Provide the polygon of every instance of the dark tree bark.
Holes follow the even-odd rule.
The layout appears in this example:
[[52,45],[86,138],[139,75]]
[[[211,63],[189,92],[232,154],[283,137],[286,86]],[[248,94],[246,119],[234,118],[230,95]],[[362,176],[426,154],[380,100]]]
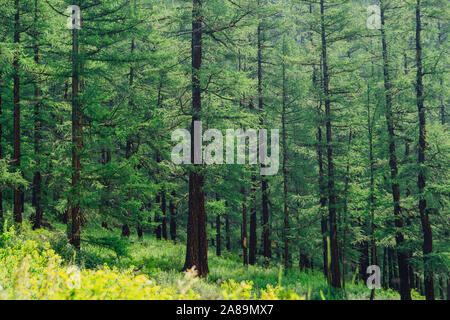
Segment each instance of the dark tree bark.
[[[19,64],[19,52],[16,50],[13,60],[13,65],[14,71],[13,76],[14,116],[13,132],[14,138],[14,156],[13,163],[16,170],[20,170],[21,162],[21,135],[20,112],[21,114],[20,105],[20,87]],[[14,220],[17,224],[22,222],[23,204],[23,190],[22,186],[16,186],[14,189]],[[20,13],[19,0],[15,0],[14,3],[15,7],[14,26],[14,42],[17,47],[20,42]]]
[[[126,222],[122,225],[122,232],[121,236],[125,237],[129,237],[131,233],[127,220],[130,215],[128,211],[125,214],[125,218]],[[125,156],[127,160],[130,159],[133,153],[132,150],[132,142],[131,137],[127,137],[126,144],[126,154]],[[129,87],[131,93],[133,91],[134,79],[134,66],[132,65],[130,66],[129,81]],[[131,112],[133,112],[135,106],[133,98],[133,94],[130,94],[129,100],[128,102]],[[135,40],[132,38],[130,46],[130,53],[133,54],[135,47]],[[129,190],[127,194],[127,201],[130,201],[132,197],[131,194],[131,190]],[[139,232],[139,226],[138,227],[138,234]]]
[[[348,193],[350,178],[350,153],[352,138],[352,129],[350,129],[348,138],[347,159],[346,169],[345,182],[344,195],[343,228],[343,235],[342,258],[342,286],[344,290],[345,288],[346,264],[346,245],[347,225],[346,227],[348,212]],[[361,271],[365,273],[365,269]]]
[[319,199],[320,206],[319,213],[321,216],[321,231],[322,235],[323,257],[323,269],[325,277],[328,279],[328,247],[327,242],[328,228],[328,224],[325,212],[325,208],[327,203],[326,193],[326,189],[324,176],[322,142],[322,130],[320,122],[322,105],[322,101],[320,101],[318,109],[318,115],[319,121],[317,129],[317,133],[318,143],[317,151],[319,171],[319,187],[320,201]]
[[397,180],[398,172],[398,167],[396,153],[396,146],[394,138],[394,123],[392,111],[392,88],[387,51],[385,24],[385,6],[384,1],[380,1],[381,31],[382,50],[383,60],[383,69],[384,77],[386,118],[388,133],[389,155],[389,163],[391,171],[391,183],[393,200],[396,231],[397,256],[399,269],[400,283],[400,294],[402,300],[411,300],[408,275],[408,270],[407,255],[403,248],[404,242],[404,237],[401,229],[403,226],[403,221],[400,204],[400,188]]
[[226,213],[225,216],[225,224],[226,242],[226,248],[229,253],[231,250],[231,237],[230,222],[230,218],[228,213]]
[[[158,212],[155,212],[154,221],[156,224],[157,222],[157,226],[155,230],[155,235],[156,239],[161,240],[162,236],[161,220]],[[156,203],[160,204],[159,205],[160,209],[162,208],[161,198],[161,194],[157,194],[159,195],[156,198]]]
[[[283,175],[283,210],[284,224],[283,228],[284,248],[284,265],[287,270],[291,267],[289,248],[289,238],[290,226],[289,222],[288,199],[288,188],[287,165],[287,158],[288,154],[287,149],[286,117],[287,98],[286,83],[286,65],[283,59],[282,66],[282,135],[283,143],[282,141],[283,153],[282,171]],[[285,38],[283,38],[283,56],[287,55],[286,48]]]
[[432,232],[427,209],[427,204],[424,192],[426,186],[425,165],[426,135],[426,117],[424,105],[424,92],[423,81],[422,58],[422,54],[421,31],[422,27],[421,18],[421,0],[417,0],[416,7],[416,61],[417,65],[416,90],[419,124],[419,137],[418,160],[419,167],[418,172],[419,209],[424,238],[423,247],[424,277],[425,294],[427,300],[435,300],[433,274],[431,263],[429,256],[432,252],[433,247]]
[[[369,245],[368,241],[362,241],[359,245],[359,254],[360,252],[359,261],[360,277],[363,282],[366,283],[366,282],[368,275],[366,272],[367,268],[369,265]],[[361,221],[359,221],[360,226],[364,229],[364,223]]]
[[216,254],[217,256],[221,256],[221,223],[220,216],[221,215],[217,214],[216,219]]
[[[263,232],[262,230],[263,246],[263,254],[266,259],[270,259],[271,257],[270,227],[269,223],[268,194],[268,181],[263,175],[261,178],[262,206],[262,224]],[[263,47],[262,30],[262,26],[259,22],[257,29],[257,52],[258,94],[258,107],[260,114],[260,125],[262,128],[264,124],[263,111],[262,82],[262,51]],[[265,166],[262,163],[261,166]]]
[[332,136],[331,115],[329,85],[329,79],[327,55],[327,44],[325,24],[325,11],[324,0],[320,0],[321,20],[321,33],[322,49],[323,87],[325,99],[326,128],[327,148],[328,172],[328,205],[329,213],[330,235],[331,265],[331,270],[327,270],[331,273],[331,285],[336,288],[341,288],[338,245],[336,217],[336,195],[334,185],[334,164],[333,157]]
[[[41,128],[40,109],[40,92],[38,84],[38,79],[35,79],[34,88],[34,97],[36,101],[34,107],[34,150],[37,170],[35,171],[33,179],[33,204],[35,208],[35,212],[33,229],[37,229],[41,227],[42,222],[43,214],[41,206],[41,183],[40,160],[40,132]],[[39,63],[39,47],[37,43],[37,39],[38,35],[35,29],[34,38],[34,60],[37,66]],[[35,9],[34,22],[36,25],[38,17],[37,0],[34,1]]]
[[242,240],[241,238],[242,243],[243,257],[243,261],[244,265],[248,265],[249,261],[248,256],[248,241],[247,220],[247,210],[246,193],[245,188],[243,185],[241,188],[241,193],[243,198],[242,203]]
[[[130,228],[128,224],[128,219],[130,215],[130,214],[127,210],[124,215],[125,215],[125,222],[122,226],[122,231],[121,236],[124,237],[129,237],[131,234]],[[130,159],[132,155],[132,143],[130,138],[128,138],[126,142],[125,159]],[[127,195],[127,201],[131,201],[131,190],[128,190]],[[133,74],[132,69],[131,67],[130,69],[130,85],[131,87],[133,77],[132,74]],[[130,105],[132,105],[131,99],[130,101]],[[133,43],[132,46],[133,48]]]
[[81,185],[80,181],[81,167],[82,135],[82,119],[80,107],[79,94],[80,61],[79,54],[79,34],[78,29],[74,28],[72,31],[72,198],[70,202],[70,211],[72,219],[71,234],[71,244],[78,250],[80,249],[81,223],[81,215],[79,202]]
[[[195,165],[189,174],[189,212],[187,228],[187,240],[186,261],[183,269],[186,270],[195,266],[199,276],[205,277],[209,272],[207,253],[207,238],[206,227],[207,221],[205,207],[205,195],[203,189],[205,179],[203,173],[201,173],[199,165]],[[200,120],[201,104],[201,87],[200,74],[202,63],[202,27],[203,21],[202,4],[202,0],[193,0],[192,21],[192,39],[191,46],[192,54],[192,110],[191,137],[194,137],[194,122]],[[191,150],[195,150],[195,139],[191,139]],[[194,163],[194,151],[191,154],[191,162]]]
[[167,209],[166,198],[166,194],[165,190],[162,190],[161,201],[161,209],[162,215],[161,224],[161,228],[162,238],[166,240],[168,239],[167,232]]
[[176,210],[174,197],[176,196],[175,191],[171,191],[173,192],[171,194],[172,198],[169,203],[170,224],[169,227],[170,237],[172,241],[176,242],[177,231],[176,214]]
[[256,205],[255,197],[256,189],[256,185],[255,187],[256,179],[253,173],[252,176],[251,196],[252,200],[251,203],[250,226],[250,230],[249,257],[249,264],[253,266],[256,262],[257,235],[257,228]]
[[[2,110],[2,105],[3,101],[2,96],[3,81],[2,77],[2,73],[0,71],[0,161],[3,157],[3,153],[2,142],[3,132],[2,121],[3,117]],[[3,212],[3,185],[0,185],[0,233],[3,232],[4,213]]]
[[[371,111],[370,90],[370,82],[368,82],[367,89],[367,123],[368,129],[369,151],[370,178],[369,211],[370,209],[370,227],[371,249],[371,265],[378,265],[377,251],[375,235],[375,224],[374,220],[375,214],[375,184],[374,180],[375,164],[373,150],[373,131],[374,125],[372,119]],[[371,292],[370,300],[373,300],[375,296],[375,287]],[[372,63],[372,78],[374,74],[374,67]]]

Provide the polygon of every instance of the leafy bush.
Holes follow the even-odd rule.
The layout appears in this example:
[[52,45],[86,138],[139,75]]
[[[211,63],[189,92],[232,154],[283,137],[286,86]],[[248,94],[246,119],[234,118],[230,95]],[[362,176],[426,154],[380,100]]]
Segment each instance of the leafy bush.
[[145,275],[134,275],[133,270],[120,271],[116,268],[110,268],[106,266],[96,270],[80,269],[74,266],[63,266],[61,257],[57,255],[47,242],[41,248],[36,241],[17,236],[16,231],[12,228],[0,235],[1,246],[0,251],[0,299],[145,299],[153,299],[157,300],[172,299],[198,299],[199,297],[191,288],[192,283],[197,279],[188,272],[184,281],[180,281],[176,287],[162,287],[156,284]]

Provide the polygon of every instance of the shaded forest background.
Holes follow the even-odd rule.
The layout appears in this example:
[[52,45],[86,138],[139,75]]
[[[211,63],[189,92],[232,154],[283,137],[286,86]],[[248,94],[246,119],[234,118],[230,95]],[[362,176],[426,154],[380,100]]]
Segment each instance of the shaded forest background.
[[[365,282],[369,265],[380,265],[383,287],[398,290],[402,299],[411,299],[411,289],[417,289],[428,299],[449,296],[449,196],[448,73],[448,2],[442,0],[318,1],[286,0],[194,0],[190,1],[128,0],[0,0],[0,220],[19,225],[27,218],[35,228],[52,228],[55,223],[66,223],[68,238],[76,250],[85,242],[96,241],[82,231],[88,226],[104,230],[121,230],[121,236],[152,234],[157,238],[186,243],[185,270],[195,267],[200,277],[209,274],[208,254],[222,255],[224,251],[239,254],[243,264],[270,266],[281,262],[285,269],[319,270],[338,291],[355,276]],[[260,176],[260,165],[173,165],[171,133],[178,128],[189,128],[200,119],[204,128],[229,129],[280,129],[280,172],[275,176]],[[65,10],[72,4],[81,8],[81,29],[68,29],[67,21],[74,12]],[[381,11],[367,12],[368,6],[377,4]],[[378,23],[380,28],[368,28],[368,21]]]

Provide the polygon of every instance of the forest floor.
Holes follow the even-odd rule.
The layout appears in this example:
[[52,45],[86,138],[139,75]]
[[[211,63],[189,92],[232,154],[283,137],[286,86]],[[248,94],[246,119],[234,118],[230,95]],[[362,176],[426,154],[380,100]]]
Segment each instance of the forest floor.
[[[224,251],[220,257],[216,256],[214,248],[208,252],[210,274],[206,278],[195,282],[192,286],[193,291],[200,295],[200,299],[224,299],[222,283],[232,280],[238,284],[250,280],[253,284],[251,290],[255,297],[261,298],[261,289],[266,289],[268,285],[272,287],[281,286],[294,292],[308,300],[334,299],[369,300],[371,290],[361,282],[358,284],[353,280],[347,284],[344,292],[338,295],[332,293],[322,272],[301,272],[297,266],[286,272],[278,264],[264,267],[259,265],[251,266],[243,266],[241,257],[237,254]],[[152,235],[145,234],[140,240],[134,232],[128,240],[119,238],[120,230],[114,230],[114,236],[109,230],[100,231],[97,227],[85,229],[85,237],[91,241],[83,244],[82,248],[78,254],[77,263],[89,268],[95,268],[100,265],[116,266],[120,269],[134,268],[137,272],[145,274],[159,285],[168,287],[177,285],[185,276],[180,272],[184,266],[185,254],[185,243],[174,244],[173,241],[158,240]],[[399,299],[399,295],[394,290],[376,290],[375,299],[392,300]],[[70,259],[70,255],[66,255],[66,259]],[[416,298],[423,298],[416,294]]]
[[[99,285],[98,272],[107,266],[121,278],[127,271],[132,273],[131,280],[140,275],[149,283],[160,288],[171,288],[167,298],[188,298],[195,294],[195,299],[297,299],[318,300],[327,299],[369,300],[371,290],[361,283],[357,284],[352,281],[346,282],[346,289],[339,294],[332,293],[323,274],[319,272],[301,272],[297,267],[285,272],[279,265],[261,266],[243,266],[240,255],[225,252],[219,258],[211,249],[209,253],[209,265],[210,273],[206,279],[199,279],[182,272],[185,256],[185,245],[181,243],[174,244],[172,241],[158,240],[148,234],[139,240],[135,234],[127,238],[121,238],[119,229],[111,231],[92,227],[84,228],[82,249],[76,253],[68,243],[65,233],[65,225],[53,224],[58,228],[54,231],[43,230],[23,232],[19,239],[33,240],[38,246],[46,247],[42,243],[48,243],[57,256],[61,257],[61,265],[55,273],[61,275],[61,270],[75,264],[83,270],[83,274],[93,285],[92,292],[96,291],[95,296],[87,296],[95,299],[103,294]],[[31,245],[22,245],[13,261],[4,254],[4,259],[10,259],[16,266],[5,260],[5,265],[11,265],[10,270],[3,271],[3,274],[13,273],[23,268],[23,260],[26,255],[22,252]],[[400,297],[394,290],[376,290],[375,299],[396,300]],[[38,262],[34,268],[32,262],[30,269],[39,269],[41,265],[45,272],[53,267],[40,258],[34,258]],[[61,289],[61,294],[56,298],[77,298],[73,292],[67,293],[67,289]],[[17,241],[12,241],[14,247],[7,252],[11,256],[17,249]],[[3,288],[18,286],[13,283],[3,282]],[[138,290],[131,293],[135,296],[126,295],[125,297],[140,298]],[[53,298],[37,293],[36,298]],[[1,295],[2,270],[0,270],[0,299]],[[29,286],[28,282],[34,283],[36,279],[27,280],[25,287]],[[414,293],[414,299],[423,299],[418,294]],[[121,290],[117,297],[122,299],[124,294]],[[0,240],[0,261],[2,257],[2,246]],[[17,276],[9,275],[6,280],[15,278]],[[108,276],[106,281],[117,281]],[[36,277],[31,272],[28,278]],[[16,294],[13,287],[12,299]],[[35,291],[42,291],[42,285]],[[49,256],[45,252],[41,256]],[[124,282],[124,286],[128,286],[128,282]],[[153,297],[147,293],[146,297]],[[177,295],[172,294],[176,291]]]

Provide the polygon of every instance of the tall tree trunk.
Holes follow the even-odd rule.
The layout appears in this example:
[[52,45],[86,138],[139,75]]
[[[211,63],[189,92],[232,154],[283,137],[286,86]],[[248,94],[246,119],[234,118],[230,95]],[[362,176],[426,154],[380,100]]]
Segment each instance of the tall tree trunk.
[[325,181],[324,177],[323,154],[321,119],[322,100],[320,101],[318,109],[318,125],[317,130],[318,144],[317,151],[319,171],[319,187],[320,201],[319,199],[320,206],[319,213],[321,216],[321,231],[322,235],[323,257],[323,267],[324,275],[328,280],[328,247],[327,243],[328,227],[328,223],[327,218],[325,213],[325,209],[327,202]]
[[[16,170],[20,170],[21,154],[21,143],[20,112],[21,114],[20,105],[20,89],[19,66],[19,52],[16,51],[13,59],[13,66],[14,70],[13,79],[14,85],[13,89],[14,103],[14,123],[13,127],[14,141],[14,160],[13,162]],[[22,222],[23,202],[23,187],[18,185],[14,189],[14,220],[17,224]],[[19,0],[14,1],[15,6],[14,27],[14,42],[18,51],[17,47],[20,42],[20,13]]]
[[169,228],[170,232],[170,237],[172,241],[176,242],[177,231],[176,214],[176,210],[174,197],[176,196],[175,191],[171,191],[173,192],[171,194],[172,198],[169,203],[170,224]]
[[394,122],[392,112],[392,88],[387,51],[385,23],[385,5],[383,0],[380,0],[381,29],[382,50],[383,60],[383,65],[384,81],[386,105],[386,117],[388,133],[389,151],[389,163],[391,171],[391,182],[394,210],[396,233],[397,254],[400,279],[400,294],[402,300],[411,300],[408,276],[408,270],[407,255],[404,250],[404,237],[401,229],[403,226],[403,221],[400,204],[400,188],[397,180],[398,172],[398,167],[396,153],[396,147],[394,137]]
[[71,243],[78,251],[80,247],[81,223],[81,219],[80,204],[79,206],[81,184],[80,182],[81,166],[82,134],[82,121],[79,97],[79,76],[80,71],[79,50],[79,34],[78,29],[74,28],[72,31],[72,198],[70,202],[70,211],[72,219],[71,234]]
[[[446,106],[444,102],[443,95],[443,94],[445,91],[443,85],[443,79],[441,76],[439,80],[440,82],[440,88],[441,90],[439,94],[440,108],[441,124],[444,125],[445,125],[446,121],[446,114],[445,110]],[[440,47],[443,43],[443,32],[441,28],[441,24],[442,23],[438,22],[438,42]]]
[[[370,87],[370,83],[368,80],[367,89],[367,123],[368,129],[369,151],[370,178],[369,211],[370,209],[370,227],[371,249],[371,265],[378,265],[377,252],[376,242],[375,235],[375,224],[374,220],[375,216],[375,183],[374,178],[375,166],[373,150],[373,131],[374,125],[372,120],[370,94],[371,94]],[[375,288],[373,288],[371,292],[370,300],[373,300],[375,296]],[[374,67],[372,63],[372,79],[374,74]]]
[[[205,277],[209,272],[207,253],[207,240],[206,225],[205,196],[203,188],[205,178],[199,169],[199,165],[195,165],[189,174],[189,212],[187,228],[187,246],[184,270],[189,269],[195,266],[199,276]],[[202,4],[201,0],[193,0],[192,22],[192,110],[191,137],[194,137],[194,125],[195,121],[200,120],[201,104],[201,90],[200,72],[202,64],[202,27],[203,19]],[[195,146],[196,140],[191,138],[191,150],[196,150]],[[195,152],[191,152],[191,162],[194,163]]]
[[[230,221],[230,217],[228,212],[226,213],[225,214],[225,224],[226,242],[226,248],[229,253],[231,250],[231,238]],[[228,205],[225,206],[228,207]]]
[[[2,105],[3,100],[2,99],[2,93],[3,85],[2,72],[0,72],[0,161],[2,160],[3,156],[2,140],[3,134],[3,129],[2,124],[3,120]],[[0,233],[4,232],[3,231],[3,223],[4,219],[3,206],[3,185],[4,184],[0,185]]]
[[[271,259],[270,227],[269,222],[268,195],[268,181],[263,175],[261,178],[262,206],[262,223],[263,231],[262,229],[263,247],[263,254],[266,259]],[[259,22],[257,29],[257,52],[258,94],[258,107],[260,114],[260,126],[263,127],[264,123],[263,108],[262,85],[262,51],[263,47],[262,30],[262,26]],[[261,166],[265,166],[262,163]]]
[[256,180],[255,175],[256,174],[252,173],[251,197],[251,203],[250,226],[250,231],[249,258],[249,264],[253,266],[256,262],[257,239],[257,228],[256,205],[256,201],[255,197],[256,189],[256,184],[255,186]]
[[424,238],[423,247],[424,275],[425,294],[427,300],[434,300],[435,298],[432,266],[429,257],[432,252],[433,243],[432,242],[432,231],[429,218],[426,199],[424,193],[426,185],[425,167],[426,133],[426,117],[424,105],[423,70],[422,72],[422,54],[421,31],[422,27],[421,18],[421,0],[417,0],[416,7],[416,52],[417,74],[416,92],[419,122],[419,137],[418,160],[419,167],[418,172],[419,209]]
[[[319,94],[319,101],[317,111],[317,148],[316,148],[319,171],[319,177],[318,184],[320,201],[319,199],[320,206],[319,213],[321,216],[321,232],[322,236],[323,258],[323,269],[324,275],[328,280],[328,250],[327,239],[328,233],[327,218],[325,213],[325,209],[327,202],[325,191],[323,162],[322,133],[322,101],[321,94]],[[323,74],[321,71],[318,78],[316,66],[313,66],[312,83],[313,87],[318,91],[323,85]],[[310,37],[311,47],[314,47],[312,29],[310,31]],[[312,14],[312,5],[310,2],[309,7],[309,13]],[[320,70],[322,70],[322,57],[320,58]]]
[[[161,240],[162,235],[161,222],[160,216],[158,212],[155,212],[154,221],[156,224],[157,222],[157,226],[155,230],[155,235],[156,239]],[[162,209],[161,196],[161,194],[158,194],[156,198],[156,203],[160,204],[159,205],[160,210]]]
[[[130,66],[129,81],[130,94],[128,103],[130,108],[133,113],[134,109],[133,90],[134,80],[134,67],[133,65]],[[132,144],[131,137],[127,137],[126,144],[126,154],[125,156],[127,160],[131,158],[132,154]],[[131,233],[129,226],[127,221],[122,225],[122,237],[129,237]],[[135,49],[135,39],[131,39],[130,50],[131,56]],[[130,201],[132,197],[131,194],[131,190],[128,190],[127,195],[127,201]],[[128,218],[130,214],[128,211],[125,214],[125,220],[129,219]],[[138,227],[138,233],[139,231],[139,225]]]
[[221,215],[217,214],[216,219],[216,254],[217,256],[221,256],[221,223],[220,216]]
[[248,265],[249,261],[248,256],[248,241],[247,220],[247,207],[246,196],[245,187],[241,185],[241,193],[243,198],[242,203],[242,237],[241,242],[242,240],[243,259],[243,263],[244,265]]
[[167,211],[166,196],[166,192],[163,188],[161,198],[161,209],[162,215],[161,224],[161,228],[162,238],[166,240],[168,239],[167,234]]
[[336,197],[334,185],[334,166],[333,157],[332,136],[331,115],[329,85],[329,80],[327,56],[327,46],[325,24],[325,11],[324,0],[320,0],[321,20],[321,33],[322,51],[323,85],[325,100],[326,126],[327,148],[328,172],[328,203],[329,213],[330,235],[331,265],[331,285],[336,288],[341,288],[338,246],[336,216]]
[[346,264],[346,245],[347,225],[346,227],[348,212],[348,192],[350,179],[349,175],[350,167],[350,156],[352,136],[352,129],[350,129],[348,138],[347,159],[346,170],[345,181],[344,196],[343,229],[343,236],[342,259],[342,286],[344,290],[345,288]]
[[[37,229],[41,227],[42,221],[41,194],[41,183],[40,160],[40,139],[41,121],[40,116],[40,93],[38,83],[38,79],[35,79],[34,88],[34,97],[36,101],[34,108],[34,150],[36,162],[36,170],[34,174],[33,183],[33,204],[35,208],[35,212],[33,229]],[[35,29],[34,40],[34,59],[37,67],[39,63],[39,48],[37,43],[37,39],[38,35]],[[35,8],[34,23],[37,24],[38,14],[38,4],[37,0],[34,1]]]
[[284,35],[283,37],[283,47],[282,70],[282,123],[283,155],[282,169],[283,175],[283,208],[284,226],[283,230],[284,246],[284,265],[286,269],[290,268],[289,240],[290,234],[289,236],[290,228],[289,222],[288,201],[288,192],[287,161],[287,144],[286,121],[287,93],[286,88],[286,65],[284,59],[287,53],[286,46],[286,40]]

